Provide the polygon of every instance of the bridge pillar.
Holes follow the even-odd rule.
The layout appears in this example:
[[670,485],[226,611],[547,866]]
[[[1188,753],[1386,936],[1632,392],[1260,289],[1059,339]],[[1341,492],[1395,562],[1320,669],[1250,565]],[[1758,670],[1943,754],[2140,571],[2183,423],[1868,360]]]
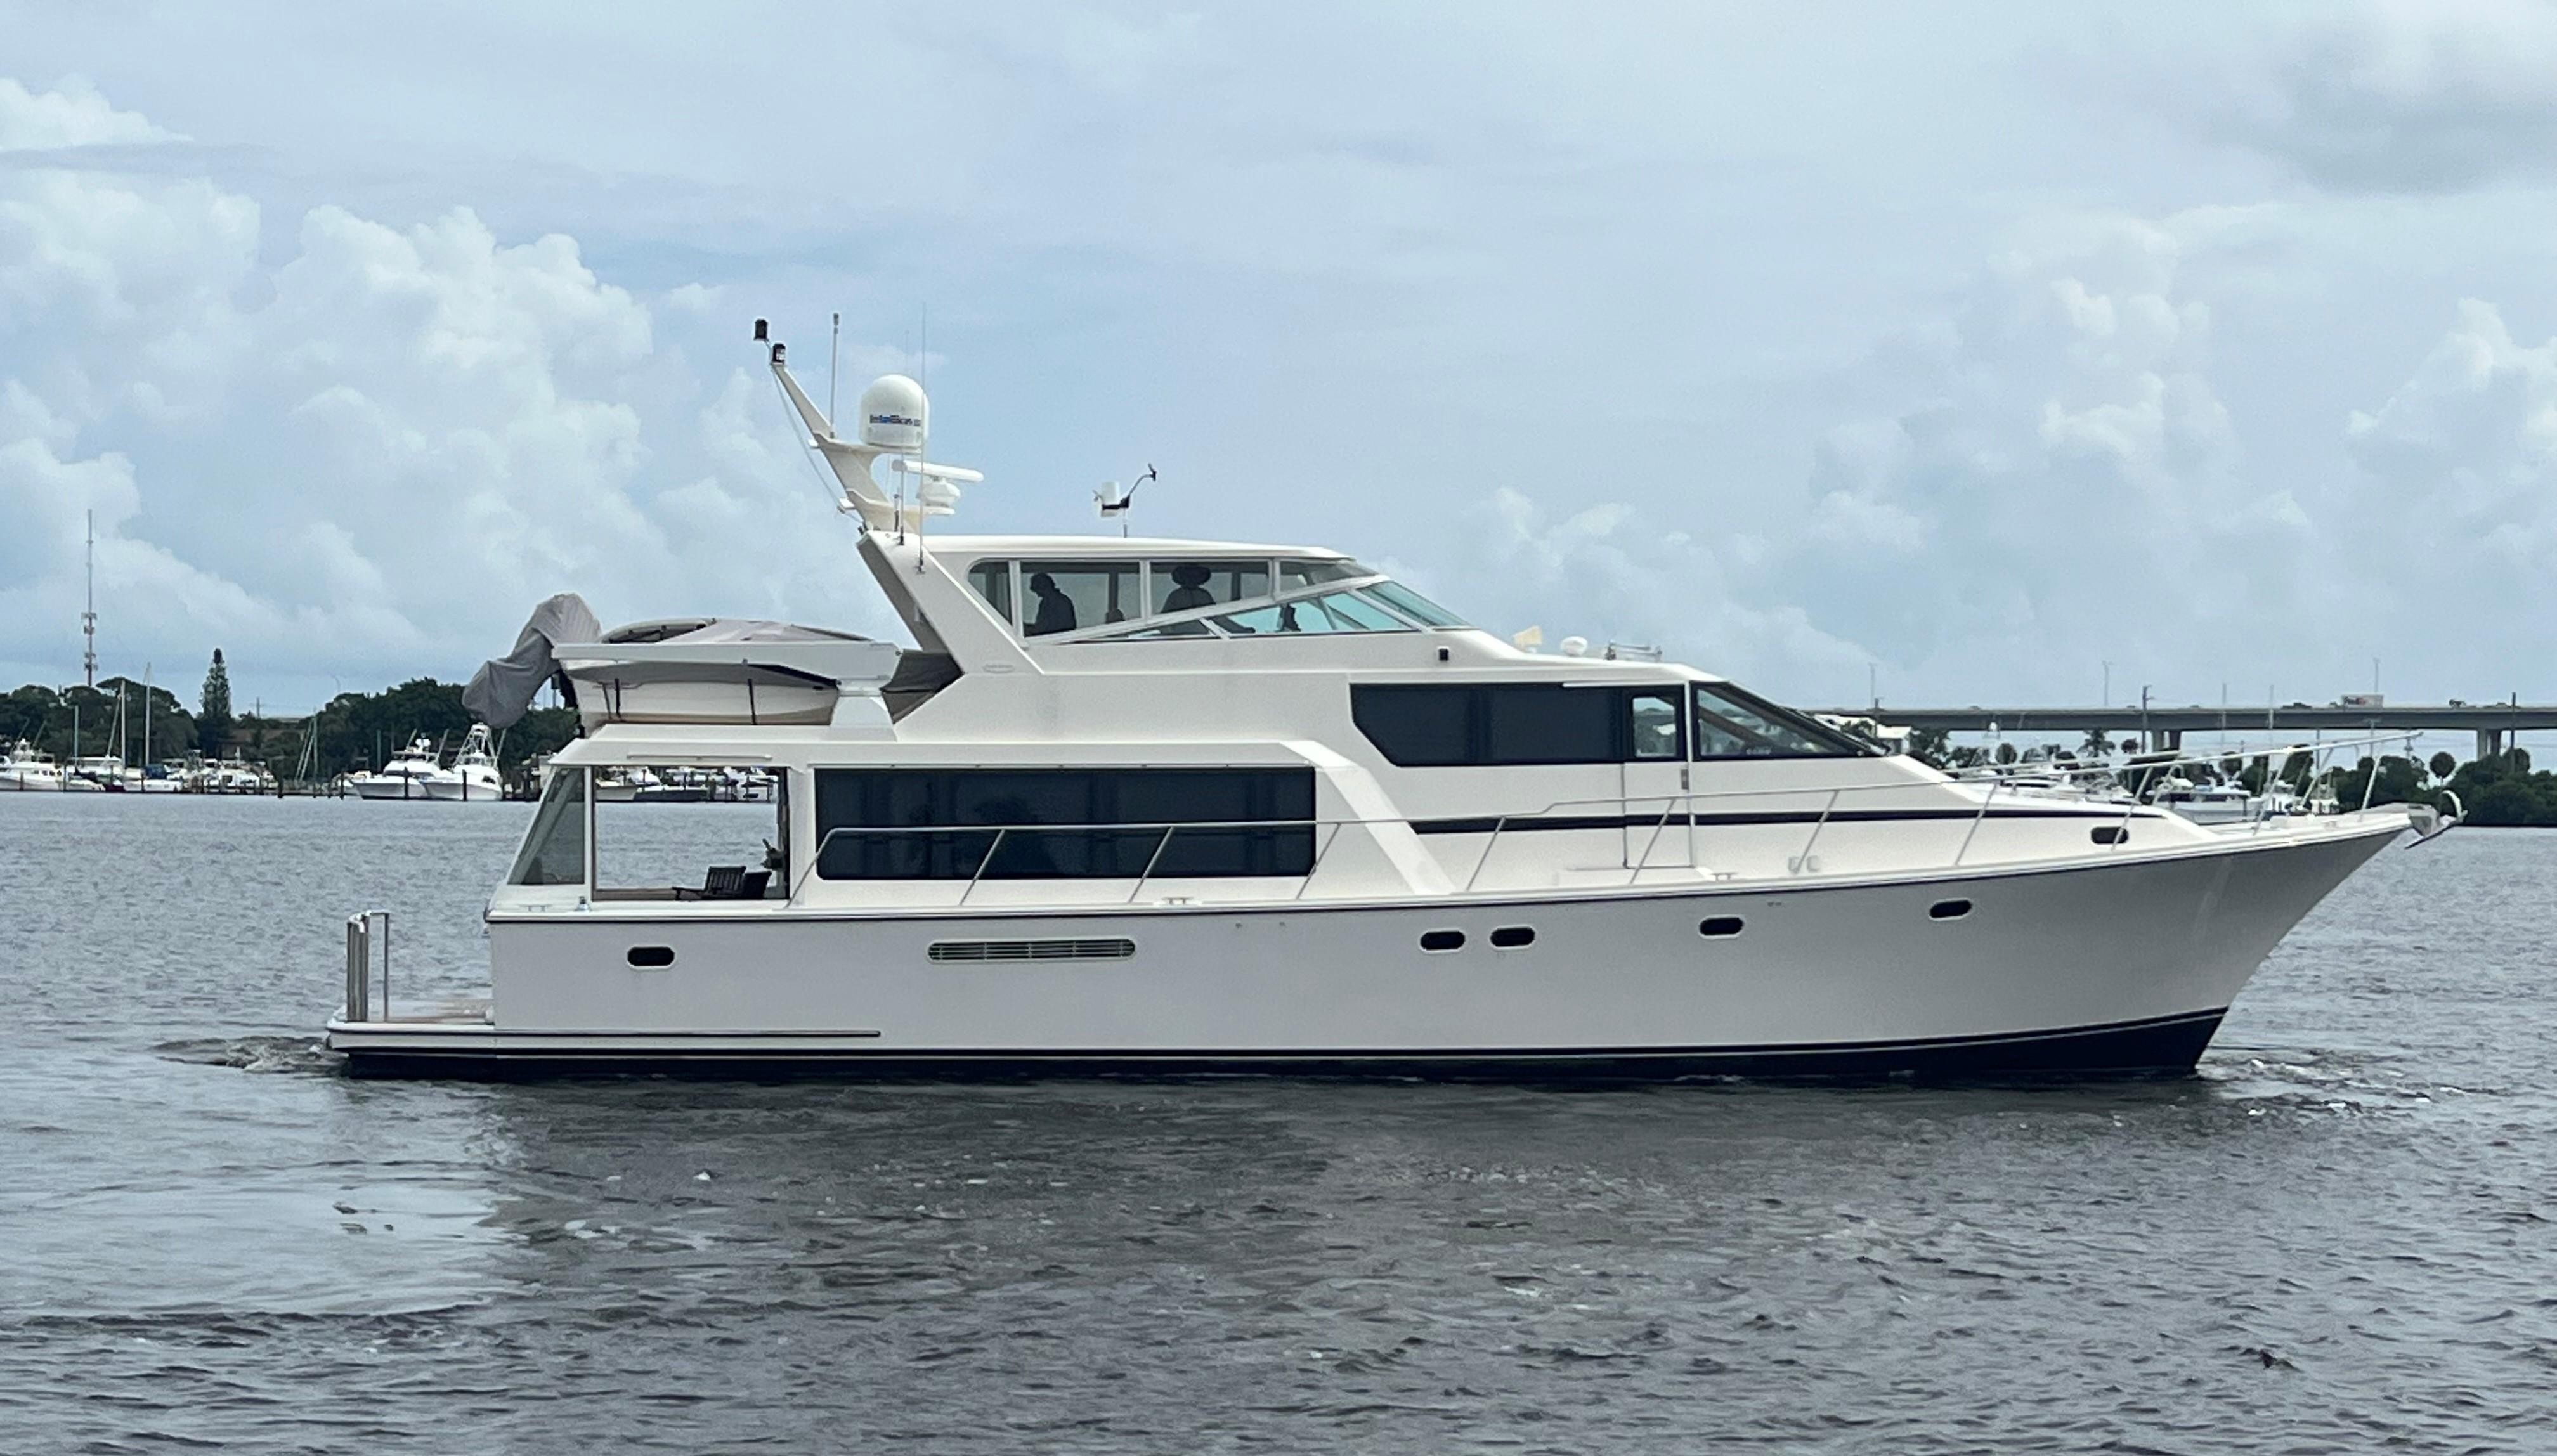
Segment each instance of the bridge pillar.
[[2503,749],[2503,734],[2500,729],[2481,728],[2476,733],[2476,756],[2481,759],[2501,753]]
[[2183,731],[2179,729],[2158,729],[2152,735],[2151,748],[2158,751],[2180,752],[2182,744]]

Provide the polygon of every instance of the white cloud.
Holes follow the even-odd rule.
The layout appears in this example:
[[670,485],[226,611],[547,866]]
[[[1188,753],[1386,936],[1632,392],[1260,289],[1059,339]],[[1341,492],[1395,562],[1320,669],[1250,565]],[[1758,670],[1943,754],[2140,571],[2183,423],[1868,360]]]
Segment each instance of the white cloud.
[[137,113],[117,110],[84,78],[74,76],[44,92],[33,91],[15,77],[0,76],[0,152],[47,150],[78,147],[180,140],[175,134],[157,127]]
[[2403,384],[2377,409],[2350,415],[2344,437],[2368,485],[2360,504],[2380,520],[2404,523],[2369,567],[2383,569],[2382,583],[2443,589],[2489,575],[2507,590],[2520,591],[2545,583],[2557,569],[2557,338],[2532,346],[2515,343],[2499,311],[2490,304],[2469,299],[2459,306],[2457,321]]
[[[1682,531],[1662,529],[1633,507],[1618,501],[1583,501],[1557,520],[1541,501],[1504,486],[1470,512],[1454,555],[1464,583],[1496,585],[1497,615],[1477,614],[1482,624],[1505,635],[1531,625],[1543,628],[1548,648],[1574,633],[1601,647],[1610,642],[1663,647],[1679,657],[1735,679],[1850,698],[1849,686],[1861,683],[1868,653],[1814,626],[1801,608],[1783,603],[1755,607],[1738,598],[1716,553]],[[1429,588],[1431,573],[1390,560],[1385,566]]]
[[2557,173],[2557,10],[2538,0],[2371,0],[2351,6],[2315,8],[2307,20],[2219,65],[2218,96],[2198,114],[2209,132],[2264,153],[2315,184],[2344,190],[2419,193],[2445,193],[2519,175],[2544,180]]
[[2297,569],[2314,536],[2294,499],[2254,478],[2214,372],[2212,307],[2182,278],[2190,258],[2214,248],[2218,218],[2102,216],[2045,228],[1991,262],[1947,315],[1918,329],[1922,346],[1887,349],[1888,385],[1906,400],[1894,413],[1852,419],[1827,431],[1815,457],[1809,514],[1745,586],[1765,596],[1791,588],[1827,632],[1869,645],[1898,678],[1965,673],[2027,695],[2083,694],[2084,660],[2127,639],[2149,639],[2149,665],[2165,671],[2177,643],[2207,640],[2236,620],[2317,610],[2312,578]]

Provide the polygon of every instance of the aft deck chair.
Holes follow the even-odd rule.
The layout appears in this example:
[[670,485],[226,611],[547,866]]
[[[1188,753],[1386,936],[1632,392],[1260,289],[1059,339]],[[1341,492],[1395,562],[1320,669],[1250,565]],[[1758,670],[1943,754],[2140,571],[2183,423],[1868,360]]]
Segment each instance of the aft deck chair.
[[770,871],[766,869],[747,870],[743,865],[711,866],[707,871],[701,894],[704,899],[759,899],[764,897],[770,881]]

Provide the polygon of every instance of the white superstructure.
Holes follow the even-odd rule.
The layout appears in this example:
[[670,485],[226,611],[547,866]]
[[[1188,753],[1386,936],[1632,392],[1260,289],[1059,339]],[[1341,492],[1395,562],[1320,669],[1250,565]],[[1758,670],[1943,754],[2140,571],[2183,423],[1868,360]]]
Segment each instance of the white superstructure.
[[[2151,1070],[2190,1067],[2257,963],[2305,912],[2393,837],[2436,816],[2400,807],[2210,828],[2142,803],[1956,780],[1682,665],[1526,652],[1345,554],[1313,546],[1111,537],[964,536],[926,530],[974,474],[924,461],[921,393],[892,379],[864,394],[864,440],[846,443],[791,379],[776,344],[773,368],[863,523],[856,549],[918,647],[757,621],[651,622],[513,659],[524,683],[564,677],[586,732],[558,754],[515,867],[489,900],[490,997],[459,1006],[396,1006],[371,973],[371,916],[349,923],[348,1002],[329,1038],[366,1070],[503,1063],[829,1061],[883,1071],[1010,1066],[1680,1073]],[[676,768],[751,770],[777,786],[762,867],[706,865],[700,888],[624,879],[595,788]],[[885,455],[908,490],[882,490],[870,467]]]
[[408,747],[395,753],[385,765],[374,772],[349,776],[347,784],[361,798],[371,800],[426,800],[434,797],[428,786],[443,772],[435,744],[422,734],[414,738]]

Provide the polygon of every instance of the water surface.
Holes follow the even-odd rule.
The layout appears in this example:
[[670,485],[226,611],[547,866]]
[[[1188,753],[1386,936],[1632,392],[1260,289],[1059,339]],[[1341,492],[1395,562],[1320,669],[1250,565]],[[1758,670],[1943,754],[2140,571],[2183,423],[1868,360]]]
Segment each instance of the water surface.
[[[1720,1084],[1594,1092],[1274,1080],[884,1086],[606,1079],[505,1086],[348,1081],[312,1042],[339,992],[343,915],[369,905],[394,911],[401,994],[477,991],[485,966],[476,917],[530,807],[0,795],[0,1451],[508,1451],[915,1448],[929,1451],[1686,1450],[1717,1439],[1794,1452],[2547,1450],[2557,1406],[2557,1045],[2550,1037],[2557,835],[2474,830],[2377,860],[2275,953],[2194,1079],[2039,1089],[1797,1088]],[[760,807],[630,805],[603,811],[670,864],[742,860],[769,822]]]

